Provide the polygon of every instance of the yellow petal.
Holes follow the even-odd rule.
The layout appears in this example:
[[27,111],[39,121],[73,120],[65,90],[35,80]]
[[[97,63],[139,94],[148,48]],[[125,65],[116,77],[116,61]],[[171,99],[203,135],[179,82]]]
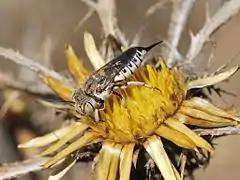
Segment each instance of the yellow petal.
[[237,66],[225,72],[223,72],[213,76],[204,78],[191,81],[188,84],[188,89],[198,88],[202,88],[208,86],[216,84],[223,81],[227,79],[233,75],[239,70],[239,66]]
[[79,122],[75,122],[77,123],[74,123],[69,133],[68,133],[59,140],[59,141],[52,145],[50,147],[40,154],[37,156],[43,156],[48,155],[54,152],[63,146],[68,142],[79,134],[85,131],[88,127],[87,125]]
[[195,97],[183,102],[182,106],[187,107],[191,107],[205,112],[212,115],[217,116],[228,119],[233,121],[234,120],[240,122],[240,119],[237,117],[219,108],[218,108],[207,101],[201,98]]
[[67,101],[71,101],[72,99],[73,89],[67,86],[66,86],[59,81],[50,77],[51,76],[40,75],[40,76],[44,83],[48,85],[54,92],[64,100]]
[[192,117],[198,119],[202,119],[206,121],[215,122],[216,124],[219,123],[225,123],[229,125],[235,125],[233,124],[237,125],[237,122],[232,120],[233,119],[229,119],[219,118],[219,116],[212,115],[200,110],[188,107],[181,107],[181,110],[180,108],[179,113]]
[[112,149],[113,149],[115,144],[111,143],[107,143],[105,142],[102,146],[102,148],[99,153],[98,161],[96,167],[96,173],[94,175],[94,180],[107,180],[110,169],[112,154]]
[[163,124],[154,132],[158,135],[170,141],[171,141],[177,145],[184,148],[189,149],[196,149],[196,145],[195,144],[189,137],[182,133]]
[[184,102],[179,110],[176,115],[177,119],[183,123],[193,125],[200,127],[219,127],[230,126],[234,126],[238,125],[240,121],[239,118],[223,110],[216,107],[207,101],[201,98],[196,97],[191,99]]
[[119,144],[117,144],[113,147],[115,148],[111,150],[112,157],[111,159],[110,168],[108,176],[108,180],[116,180],[117,175],[119,167],[120,156],[122,149],[123,146]]
[[44,168],[47,168],[55,164],[61,160],[65,157],[69,155],[73,152],[81,148],[91,142],[97,139],[98,136],[95,133],[91,132],[85,132],[85,134],[80,138],[74,142],[72,144],[68,145],[68,147],[61,151],[56,155],[52,158],[45,163],[47,164],[44,164]]
[[71,168],[76,163],[77,159],[77,153],[74,154],[74,155],[66,157],[66,159],[58,165],[55,167],[54,168],[54,169],[51,173],[51,174],[48,179],[49,180],[58,180],[62,178]]
[[161,69],[167,70],[168,68],[166,64],[162,58],[160,56],[159,61]]
[[211,145],[205,140],[199,136],[193,131],[183,124],[177,120],[172,118],[170,118],[165,121],[165,122],[167,125],[173,129],[174,129],[184,134],[190,138],[198,147],[208,150],[209,152],[213,152],[213,149]]
[[153,137],[148,138],[144,144],[143,144],[146,150],[155,162],[165,180],[180,180],[180,176],[179,174],[175,174],[176,172],[173,168],[170,160],[168,157],[168,156],[164,149],[161,139],[156,136],[151,136]]
[[83,66],[80,62],[73,50],[71,46],[69,45],[68,45],[65,51],[67,58],[68,68],[70,72],[74,77],[79,85],[82,84],[85,79],[89,74],[88,72]]
[[185,124],[192,125],[197,127],[210,128],[215,128],[229,126],[235,126],[236,122],[237,121],[226,121],[226,119],[222,118],[209,119],[201,119],[194,117],[188,116],[185,114],[181,114],[179,111],[174,117],[180,121],[181,122]]
[[103,59],[99,53],[99,52],[96,47],[94,40],[92,36],[89,32],[85,31],[84,34],[84,47],[88,57],[92,64],[95,70],[96,70],[103,66],[105,63]]
[[126,144],[128,145],[124,145],[124,146],[121,153],[120,160],[120,170],[119,168],[120,174],[119,172],[120,176],[120,180],[129,180],[130,176],[132,162],[133,154],[134,144]]
[[60,139],[72,130],[75,125],[73,124],[70,125],[62,128],[61,128],[53,132],[47,134],[43,136],[35,138],[25,143],[18,145],[18,148],[33,148],[45,146],[51,143]]

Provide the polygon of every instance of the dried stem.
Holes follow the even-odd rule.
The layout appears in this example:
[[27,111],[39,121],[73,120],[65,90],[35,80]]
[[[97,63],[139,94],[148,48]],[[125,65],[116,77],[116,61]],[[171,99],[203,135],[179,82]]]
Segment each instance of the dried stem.
[[209,135],[214,136],[232,135],[233,134],[240,134],[240,127],[224,127],[222,128],[205,129],[196,129],[195,132],[201,136]]
[[147,26],[146,25],[141,27],[140,27],[134,36],[132,40],[131,46],[138,46],[143,34],[143,33]]
[[[240,1],[238,0],[232,0],[225,2],[225,4],[211,17],[210,18],[207,14],[206,21],[202,28],[196,35],[190,34],[191,36],[191,42],[190,47],[187,53],[186,58],[188,63],[191,63],[196,57],[200,52],[205,44],[206,43],[209,41],[211,35],[221,26],[228,21],[232,17],[238,13],[240,8]],[[208,14],[208,13],[209,12],[205,13]]]
[[16,162],[12,163],[2,164],[0,167],[0,179],[6,179],[15,178],[22,175],[26,174],[30,172],[39,171],[43,169],[42,166],[49,158],[37,158],[35,159],[31,159],[20,162]]
[[98,0],[98,1],[96,4],[94,1],[90,0],[80,0],[85,3],[96,11],[99,17],[101,23],[103,27],[103,29],[105,36],[109,35],[110,34],[115,35],[116,19],[116,13],[115,0]]
[[181,164],[180,168],[181,176],[181,180],[184,180],[184,174],[187,161],[187,157],[185,153],[183,152],[182,151],[181,158]]
[[[168,32],[168,39],[167,41],[169,45],[172,49],[177,49],[182,33],[184,29],[190,13],[192,9],[195,2],[195,0],[186,0],[184,1],[177,1],[174,3],[173,4],[173,13],[172,11],[170,26]],[[170,49],[167,46],[164,50],[164,55],[166,58],[166,63],[170,66],[171,66],[176,63],[177,59],[174,52]]]
[[0,89],[4,89],[9,88],[15,90],[22,91],[20,92],[25,92],[31,94],[43,94],[52,93],[52,92],[48,87],[44,88],[39,88],[39,86],[38,84],[34,85],[26,83],[28,82],[24,82],[17,80],[13,80],[15,79],[11,77],[11,75],[4,73],[0,72]]
[[33,60],[27,58],[18,52],[13,51],[12,49],[8,49],[1,47],[0,48],[0,55],[6,58],[7,59],[12,61],[22,66],[26,67],[31,70],[37,73],[43,73],[56,79],[66,83],[68,82],[65,78],[56,72],[45,67],[38,63],[33,61]]
[[148,8],[146,12],[146,16],[150,16],[151,15],[159,9],[164,7],[163,6],[169,1],[167,0],[158,0],[160,1],[152,5]]
[[91,8],[95,10],[98,16],[103,27],[104,36],[106,37],[110,34],[111,34],[117,37],[126,48],[128,46],[128,42],[119,28],[117,24],[116,9],[116,5],[115,0],[99,0],[96,2],[95,2],[91,0],[80,0],[85,3]]
[[79,21],[75,29],[76,31],[90,18],[94,12],[94,9],[93,8],[89,8],[88,12],[87,12],[83,18]]

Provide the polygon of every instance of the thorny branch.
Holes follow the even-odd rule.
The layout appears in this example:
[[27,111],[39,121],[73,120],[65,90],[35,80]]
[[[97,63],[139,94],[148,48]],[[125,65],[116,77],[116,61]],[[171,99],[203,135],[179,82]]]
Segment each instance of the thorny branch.
[[221,128],[205,129],[196,129],[195,132],[201,136],[211,135],[212,136],[221,136],[225,135],[240,134],[240,127],[238,126],[236,127],[225,127]]
[[[225,2],[225,4],[211,17],[210,18],[207,14],[206,21],[202,28],[196,35],[190,34],[191,36],[191,42],[190,47],[188,51],[186,56],[187,62],[192,64],[191,62],[193,61],[200,52],[205,44],[206,43],[209,41],[211,35],[221,26],[229,20],[229,19],[237,14],[240,8],[240,1],[238,0],[232,0]],[[208,13],[209,12],[205,13],[208,14]]]
[[30,172],[38,171],[42,169],[43,169],[42,166],[49,158],[43,157],[45,158],[39,158],[22,161],[23,162],[8,163],[0,165],[0,180],[6,179],[15,178],[22,175],[26,174]]
[[[52,157],[37,157],[39,158],[35,158],[22,161],[19,162],[9,163],[0,164],[0,180],[7,179],[15,178],[20,176],[31,172],[35,172],[39,171],[43,169],[43,165]],[[81,160],[84,161],[91,159],[98,155],[97,154],[93,152],[80,152],[78,153],[77,154],[77,160]]]
[[9,88],[15,90],[32,94],[45,94],[53,92],[47,87],[43,89],[44,88],[40,88],[40,90],[38,85],[33,85],[26,83],[28,82],[24,82],[17,80],[13,80],[15,79],[11,77],[11,75],[0,72],[0,89],[4,89]]
[[93,8],[89,8],[88,12],[87,12],[83,18],[79,21],[75,29],[76,31],[90,18],[94,12]]
[[167,0],[158,0],[160,1],[156,3],[149,7],[146,12],[146,16],[150,16],[151,15],[156,11],[161,8],[163,8],[163,6],[169,1]]
[[103,27],[104,36],[106,37],[110,34],[114,35],[115,36],[120,40],[123,45],[123,46],[127,47],[128,46],[128,42],[125,37],[124,35],[119,28],[117,24],[116,9],[116,5],[115,0],[99,0],[96,2],[95,2],[92,0],[80,0],[83,2],[90,7],[90,8],[95,10],[98,16]]
[[12,49],[8,49],[1,47],[0,48],[0,55],[4,57],[9,60],[10,60],[22,66],[26,67],[31,70],[37,73],[41,73],[40,72],[50,76],[56,79],[66,83],[69,81],[65,79],[65,78],[58,73],[54,71],[49,69],[42,65],[38,63],[33,61],[34,60],[29,59],[18,52],[13,51]]
[[171,49],[177,49],[182,33],[184,29],[190,13],[192,9],[195,2],[195,0],[187,0],[183,1],[178,1],[174,3],[173,4],[173,12],[172,12],[170,24],[168,32],[168,38],[167,42],[171,48],[170,50],[167,46],[164,50],[165,50],[164,55],[165,56],[167,65],[172,66],[177,61],[176,56],[173,50]]

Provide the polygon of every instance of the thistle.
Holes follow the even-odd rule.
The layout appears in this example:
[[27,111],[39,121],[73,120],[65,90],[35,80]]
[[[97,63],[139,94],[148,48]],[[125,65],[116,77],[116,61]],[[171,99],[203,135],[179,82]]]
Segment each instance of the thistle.
[[[132,163],[137,161],[139,154],[139,149],[143,147],[155,163],[165,180],[169,180],[180,179],[179,172],[173,164],[165,150],[165,145],[162,139],[167,139],[181,148],[195,151],[197,152],[202,149],[211,153],[214,151],[213,147],[204,139],[197,134],[189,127],[214,128],[229,126],[238,126],[240,119],[232,113],[223,110],[213,105],[205,99],[191,95],[190,90],[198,88],[199,89],[216,84],[225,80],[236,73],[239,67],[235,67],[225,72],[220,73],[210,77],[200,78],[191,81],[186,79],[178,66],[170,69],[165,65],[164,61],[159,59],[161,68],[157,69],[153,66],[148,65],[139,69],[136,73],[131,76],[128,80],[135,80],[143,82],[159,89],[159,91],[142,87],[127,87],[125,90],[119,89],[120,93],[124,95],[126,101],[125,105],[114,95],[106,101],[106,108],[100,112],[100,121],[96,122],[87,116],[80,116],[75,110],[74,106],[67,104],[62,104],[63,108],[67,109],[70,113],[76,117],[76,121],[70,125],[54,132],[41,137],[36,138],[24,144],[18,146],[24,148],[45,146],[51,144],[46,150],[42,152],[39,156],[52,156],[44,165],[44,168],[49,168],[54,169],[49,179],[59,179],[75,164],[78,159],[78,151],[84,147],[96,143],[101,144],[101,148],[96,157],[95,162],[93,178],[101,180],[113,180],[117,179],[126,180],[130,179]],[[76,87],[81,85],[90,74],[83,66],[74,53],[72,48],[69,45],[66,49],[68,67],[70,72],[74,78],[76,85],[71,87],[43,73],[41,75],[42,80],[60,97],[65,101],[72,101],[72,96]],[[96,49],[93,41],[84,44],[85,48],[88,53],[91,62],[103,62]],[[88,32],[85,36],[91,36]],[[93,64],[95,67],[99,65]]]

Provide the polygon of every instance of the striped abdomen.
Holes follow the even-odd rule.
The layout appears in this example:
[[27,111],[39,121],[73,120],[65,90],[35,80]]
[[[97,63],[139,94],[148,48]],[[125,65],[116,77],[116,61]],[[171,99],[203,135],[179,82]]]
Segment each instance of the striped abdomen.
[[114,81],[121,81],[126,79],[136,71],[143,63],[143,59],[145,54],[146,54],[146,50],[141,50],[143,51],[137,50],[136,51],[136,52],[132,59],[128,62],[124,68],[118,73],[114,79]]

